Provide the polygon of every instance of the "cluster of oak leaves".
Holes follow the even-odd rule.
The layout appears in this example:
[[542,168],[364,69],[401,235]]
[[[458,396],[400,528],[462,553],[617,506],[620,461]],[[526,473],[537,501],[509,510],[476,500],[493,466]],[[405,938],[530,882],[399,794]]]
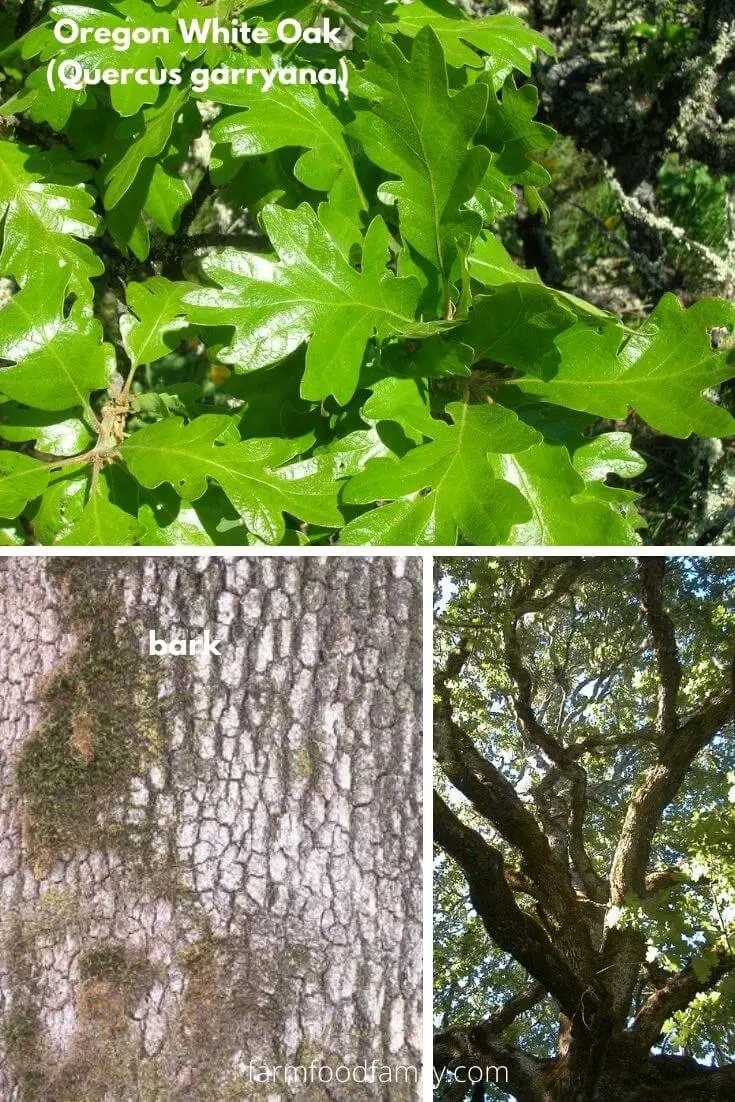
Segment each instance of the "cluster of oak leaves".
[[[535,120],[539,96],[528,79],[537,52],[552,50],[544,38],[510,15],[472,19],[444,0],[399,4],[345,0],[340,5],[350,95],[308,84],[211,88],[204,100],[188,87],[121,86],[49,90],[44,69],[50,57],[74,57],[83,65],[123,64],[111,46],[60,46],[53,36],[53,19],[71,16],[83,26],[160,25],[199,13],[195,0],[103,2],[55,7],[0,57],[18,91],[4,104],[5,140],[0,141],[1,273],[11,290],[0,314],[0,534],[2,541],[80,544],[342,543],[347,544],[629,544],[640,540],[635,494],[619,484],[644,468],[624,431],[600,431],[600,420],[623,420],[631,410],[661,434],[731,435],[735,421],[703,392],[735,373],[725,354],[712,349],[711,328],[735,325],[735,306],[710,298],[685,309],[667,294],[636,332],[578,298],[552,289],[516,264],[491,229],[523,199],[530,209],[544,209],[540,191],[551,179],[540,162],[555,133]],[[180,241],[179,221],[193,198],[183,170],[191,147],[212,115],[209,181],[222,202],[247,212],[260,237],[196,254],[193,282],[154,274],[155,241]],[[150,385],[150,367],[195,336],[212,362],[232,367],[218,400],[192,380]],[[243,54],[224,46],[140,46],[123,63],[144,66],[243,63]],[[286,14],[305,19],[306,4],[248,5],[248,19],[273,25]],[[119,348],[102,329],[99,304],[103,292],[120,300]],[[323,64],[327,47],[300,45],[283,63]],[[251,65],[279,62],[263,47],[243,47]]]

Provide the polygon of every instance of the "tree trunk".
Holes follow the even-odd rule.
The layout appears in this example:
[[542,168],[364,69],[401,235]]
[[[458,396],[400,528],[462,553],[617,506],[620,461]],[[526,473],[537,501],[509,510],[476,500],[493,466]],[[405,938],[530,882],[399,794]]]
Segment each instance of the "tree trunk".
[[[420,1089],[398,1066],[420,1064],[421,908],[420,562],[397,559],[296,559],[260,558],[0,559],[0,677],[4,686],[0,728],[0,1095],[4,1102],[212,1102],[228,1099],[416,1099]],[[207,628],[221,654],[148,655],[150,630],[160,639],[200,636]],[[391,1069],[390,1085],[338,1083],[339,1067],[374,1061]],[[266,1070],[285,1064],[304,1065],[301,1085],[265,1078]]]

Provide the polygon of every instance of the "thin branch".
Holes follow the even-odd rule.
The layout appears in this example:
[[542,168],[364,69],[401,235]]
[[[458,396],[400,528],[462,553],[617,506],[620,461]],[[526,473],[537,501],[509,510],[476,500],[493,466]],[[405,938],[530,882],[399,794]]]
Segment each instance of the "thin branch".
[[639,574],[642,588],[646,618],[651,631],[659,678],[658,710],[656,724],[662,739],[671,739],[675,733],[677,722],[677,700],[682,674],[673,622],[664,605],[664,586],[667,561],[664,557],[647,557],[639,560]]
[[536,984],[527,991],[513,997],[502,1007],[475,1028],[473,1036],[481,1044],[485,1036],[500,1034],[512,1024],[519,1016],[535,1006],[547,995],[544,984]]

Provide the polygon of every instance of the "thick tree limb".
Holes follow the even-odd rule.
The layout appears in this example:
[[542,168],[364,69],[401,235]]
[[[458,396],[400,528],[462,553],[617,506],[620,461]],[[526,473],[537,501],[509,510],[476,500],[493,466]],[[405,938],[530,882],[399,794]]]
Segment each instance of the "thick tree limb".
[[590,934],[582,918],[568,867],[555,856],[546,837],[511,785],[495,766],[480,754],[469,736],[454,720],[449,682],[459,675],[469,655],[469,642],[464,639],[448,657],[444,668],[435,674],[435,689],[438,699],[435,710],[434,732],[435,754],[449,780],[522,856],[522,870],[537,887],[539,898],[558,931],[559,944],[578,975],[592,976],[593,952]]
[[659,676],[658,708],[656,724],[660,738],[669,739],[675,734],[677,722],[677,700],[682,674],[673,622],[664,606],[664,584],[667,559],[658,557],[646,557],[639,560],[639,573],[643,594],[645,614],[651,631]]
[[735,707],[735,693],[731,690],[711,703],[678,727],[674,735],[662,745],[658,761],[648,770],[629,803],[613,861],[611,873],[611,902],[621,906],[630,890],[642,896],[645,889],[645,874],[653,838],[664,810],[674,798],[692,763],[698,754],[733,715]]
[[519,1016],[539,1003],[546,996],[546,990],[544,984],[536,984],[527,991],[511,998],[505,1005],[476,1027],[474,1035],[479,1044],[486,1035],[499,1035],[513,1023]]
[[569,855],[574,866],[590,899],[600,903],[606,902],[609,894],[609,884],[598,872],[587,852],[584,840],[584,827],[587,808],[587,773],[579,766],[575,765],[570,795],[570,811],[568,841]]
[[697,993],[713,989],[722,977],[735,969],[735,957],[723,952],[706,980],[699,979],[690,965],[673,976],[664,986],[653,993],[638,1013],[633,1026],[633,1034],[642,1047],[650,1048],[659,1036],[665,1021],[673,1012],[686,1008]]
[[451,810],[439,794],[434,793],[434,837],[437,844],[455,860],[462,870],[468,884],[472,903],[488,933],[498,946],[513,956],[554,997],[565,1012],[571,1017],[577,1012],[585,987],[538,923],[519,908],[505,879],[503,856],[485,841],[478,832],[464,824]]
[[460,1102],[467,1097],[471,1089],[467,1074],[468,1069],[487,1069],[487,1082],[498,1084],[511,1090],[516,1102],[545,1102],[548,1097],[544,1088],[541,1061],[502,1041],[496,1035],[488,1034],[480,1044],[466,1029],[450,1029],[434,1036],[434,1064],[435,1086],[439,1087],[444,1083],[447,1069],[457,1075],[459,1081],[446,1087],[441,1095],[443,1102]]

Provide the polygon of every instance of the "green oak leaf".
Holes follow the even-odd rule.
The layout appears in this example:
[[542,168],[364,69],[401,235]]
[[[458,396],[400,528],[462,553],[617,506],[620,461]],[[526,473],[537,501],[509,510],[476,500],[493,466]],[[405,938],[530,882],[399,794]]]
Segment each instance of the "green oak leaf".
[[402,237],[447,278],[461,241],[468,243],[480,231],[480,216],[464,208],[486,172],[490,155],[486,149],[471,145],[487,107],[488,89],[478,83],[450,95],[446,67],[440,43],[430,27],[422,30],[417,36],[408,62],[398,47],[375,24],[368,33],[367,44],[370,59],[361,75],[363,93],[377,99],[366,108],[356,107],[356,119],[347,130],[359,140],[370,160],[400,179],[385,181],[378,190],[382,200],[397,204]]
[[[442,544],[456,544],[459,532],[477,544],[505,543],[513,525],[521,523],[531,515],[521,493],[505,481],[495,478],[489,460],[490,452],[526,450],[540,439],[539,434],[521,422],[513,413],[497,405],[472,406],[455,402],[446,407],[453,423],[422,417],[417,403],[409,413],[409,421],[433,437],[432,441],[410,450],[401,459],[379,458],[370,461],[363,472],[348,482],[342,495],[347,503],[358,504],[417,495],[399,505],[384,506],[349,523],[342,532],[342,542]],[[406,405],[398,407],[397,415],[406,414]]]
[[[556,132],[550,127],[533,120],[538,108],[538,90],[529,83],[517,89],[514,78],[510,75],[503,86],[500,98],[491,91],[485,116],[477,137],[491,152],[490,162],[483,181],[477,189],[470,205],[480,211],[486,221],[493,221],[500,213],[514,213],[517,200],[511,189],[513,185],[538,188],[548,185],[551,181],[550,174],[531,156],[546,149],[555,140]],[[490,74],[484,73],[477,83],[493,83]]]
[[186,501],[196,501],[205,494],[210,478],[219,484],[252,533],[269,543],[277,543],[285,533],[284,512],[302,521],[337,528],[343,520],[336,504],[336,486],[328,474],[303,473],[285,464],[303,449],[304,440],[252,439],[227,444],[224,440],[232,437],[233,420],[225,415],[205,414],[186,424],[181,418],[173,417],[137,431],[121,446],[120,452],[131,473],[145,487],[153,489],[168,481]]
[[0,517],[12,519],[19,515],[23,510],[29,501],[43,493],[49,481],[49,466],[22,453],[0,450]]
[[199,118],[195,105],[188,100],[189,90],[170,87],[162,91],[161,99],[154,106],[144,109],[139,116],[122,121],[114,134],[115,143],[103,166],[100,189],[106,209],[114,209],[134,184],[139,171],[146,161],[159,158],[168,145],[177,118],[185,111],[187,116],[183,123],[186,129],[194,135],[199,127]]
[[129,282],[127,286],[126,297],[130,312],[120,317],[120,328],[123,344],[132,366],[153,362],[167,355],[177,347],[190,327],[185,316],[184,296],[195,285],[184,282],[173,282],[161,276],[155,276],[142,283]]
[[80,166],[68,161],[59,147],[52,152],[39,150],[21,143],[0,141],[0,216],[3,220],[3,245],[0,254],[0,272],[12,275],[21,286],[33,281],[43,255],[56,266],[65,269],[70,290],[80,296],[91,298],[90,279],[104,272],[104,264],[83,241],[99,232],[100,219],[93,209],[93,197],[82,184],[90,174],[87,166]]
[[553,56],[554,50],[548,39],[530,28],[518,17],[510,15],[494,15],[469,19],[462,9],[444,0],[412,0],[412,3],[396,5],[397,24],[386,24],[387,29],[415,38],[427,26],[431,27],[441,43],[448,63],[454,67],[484,68],[492,77],[494,87],[499,89],[514,69],[531,76],[531,67],[539,51]]
[[48,410],[66,410],[74,405],[87,409],[90,392],[106,388],[115,370],[114,348],[102,340],[102,327],[82,299],[77,299],[65,315],[64,306],[69,271],[39,261],[36,266],[37,277],[16,293],[2,312],[0,334],[0,359],[8,361],[11,366],[0,367],[0,393],[35,409]]
[[710,331],[714,327],[735,325],[735,306],[722,300],[704,299],[685,309],[673,294],[665,294],[641,328],[626,337],[618,326],[608,325],[599,330],[576,325],[559,333],[554,339],[558,361],[552,373],[542,379],[523,378],[516,383],[520,390],[546,400],[611,419],[624,419],[632,408],[657,431],[683,438],[694,432],[707,436],[735,434],[735,419],[726,411],[704,397],[702,392],[732,377],[735,371],[731,355],[712,349]]
[[[474,406],[454,402],[446,408],[455,425],[434,421],[433,441],[411,450],[399,460],[374,460],[344,488],[344,502],[357,504],[402,497],[348,523],[342,533],[342,542],[455,544],[461,535],[475,544],[562,545],[636,542],[625,514],[613,504],[589,498],[584,478],[574,470],[566,447],[548,444],[537,431],[498,404]],[[418,401],[407,396],[396,415],[427,433],[428,426]]]
[[513,527],[509,543],[520,546],[549,545],[591,546],[601,544],[627,545],[637,543],[626,512],[617,507],[617,502],[604,502],[591,495],[583,477],[574,469],[566,447],[551,445],[545,441],[518,454],[500,454],[492,457],[495,474],[519,488],[532,512],[530,519]]
[[589,431],[596,419],[590,415],[544,403],[520,391],[515,385],[504,384],[496,392],[496,400],[516,412],[523,421],[539,431],[547,444],[555,446],[560,481],[568,480],[572,493],[574,484],[570,479],[566,452],[571,459],[573,469],[584,481],[584,488],[575,483],[579,492],[574,493],[574,502],[597,501],[612,507],[613,516],[606,514],[605,521],[611,542],[623,544],[636,542],[636,529],[645,525],[635,505],[640,496],[633,491],[608,484],[608,475],[626,479],[634,478],[645,470],[645,461],[633,450],[630,434],[623,432],[606,432],[590,438]]
[[95,487],[77,520],[57,542],[66,546],[128,546],[136,543],[141,532],[141,527],[137,519],[110,501],[108,488],[104,476],[100,476]]
[[[211,134],[216,144],[212,154],[213,162],[221,167],[212,174],[216,182],[229,177],[238,166],[238,159],[260,156],[288,147],[308,147],[294,165],[293,172],[297,180],[310,189],[329,193],[329,201],[320,214],[321,220],[343,247],[360,240],[360,213],[367,205],[344,134],[344,126],[331,103],[312,85],[282,85],[277,83],[266,95],[255,85],[242,85],[212,89],[206,95],[217,102],[246,109],[223,116],[214,124]],[[222,146],[229,147],[232,156],[225,156]]]
[[93,437],[87,425],[81,418],[78,409],[45,412],[37,409],[31,409],[13,402],[8,402],[0,406],[0,438],[12,442],[34,441],[38,451],[57,456],[72,456],[81,452],[92,443]]
[[241,371],[253,371],[279,362],[310,337],[301,392],[306,399],[321,400],[332,394],[341,405],[347,403],[355,391],[365,350],[369,340],[412,331],[419,288],[415,280],[398,278],[376,262],[385,241],[385,227],[378,217],[367,230],[363,251],[363,270],[360,274],[348,262],[310,207],[303,205],[293,211],[271,206],[263,214],[264,224],[281,262],[227,248],[202,262],[207,276],[219,286],[212,288],[204,287],[186,294],[187,315],[194,324],[235,326],[233,343],[218,356]]

